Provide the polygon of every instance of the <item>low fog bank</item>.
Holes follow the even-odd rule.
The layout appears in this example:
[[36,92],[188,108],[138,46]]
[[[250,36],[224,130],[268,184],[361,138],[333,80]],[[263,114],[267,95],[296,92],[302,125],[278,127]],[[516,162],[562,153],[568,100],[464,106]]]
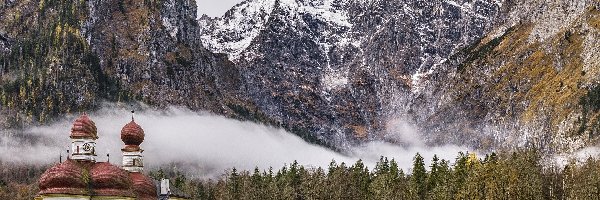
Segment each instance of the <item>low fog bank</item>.
[[[296,160],[301,164],[310,167],[327,167],[332,160],[352,164],[361,158],[371,170],[382,155],[395,160],[404,170],[409,171],[415,154],[419,152],[428,163],[435,153],[442,159],[453,161],[459,151],[468,151],[467,148],[455,146],[426,147],[409,125],[396,122],[391,124],[394,133],[389,136],[398,141],[403,141],[401,146],[383,142],[372,142],[353,148],[344,155],[316,145],[310,144],[298,137],[281,129],[266,126],[250,122],[243,122],[203,112],[196,112],[178,108],[170,108],[165,111],[147,110],[135,113],[135,120],[145,131],[146,138],[141,146],[144,150],[146,168],[155,168],[175,164],[179,169],[201,177],[215,177],[232,167],[243,170],[253,170],[256,166],[263,170],[270,168],[278,169]],[[16,134],[9,130],[3,131],[0,137],[0,160],[12,162],[47,164],[58,162],[60,153],[65,158],[66,152],[70,144],[69,134],[72,123],[77,116],[73,115],[51,125],[29,128],[22,134]],[[97,161],[107,161],[109,153],[111,163],[120,164],[123,144],[120,138],[120,129],[131,120],[131,113],[126,109],[115,106],[108,106],[97,112],[88,114],[98,127],[97,154]]]
[[546,165],[562,168],[571,162],[575,162],[576,164],[580,164],[585,163],[587,159],[591,157],[596,158],[600,158],[600,148],[598,147],[587,147],[576,151],[572,153],[567,154],[565,153],[552,156],[547,162]]

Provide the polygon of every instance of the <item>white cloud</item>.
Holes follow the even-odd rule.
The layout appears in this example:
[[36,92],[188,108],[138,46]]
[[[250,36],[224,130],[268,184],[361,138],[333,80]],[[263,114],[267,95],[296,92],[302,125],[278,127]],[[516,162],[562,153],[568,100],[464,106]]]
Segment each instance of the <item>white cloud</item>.
[[[435,154],[444,159],[453,160],[457,153],[467,149],[455,146],[435,147],[425,147],[408,125],[398,126],[398,131],[403,132],[399,138],[414,137],[402,146],[381,142],[373,142],[354,148],[345,155],[306,142],[294,135],[283,130],[250,122],[243,122],[203,112],[195,112],[184,109],[171,108],[164,111],[148,110],[136,113],[135,120],[145,131],[146,138],[142,144],[145,166],[153,168],[175,163],[184,170],[203,177],[215,177],[232,167],[245,170],[252,170],[256,167],[263,169],[270,167],[277,169],[296,160],[302,165],[326,168],[333,158],[339,163],[344,162],[351,164],[361,158],[371,169],[382,155],[396,159],[402,168],[409,170],[414,154],[420,152],[428,161]],[[76,116],[72,116],[48,126],[34,127],[27,130],[25,134],[36,139],[24,140],[9,134],[7,130],[0,139],[0,160],[5,161],[31,163],[57,163],[60,151],[64,156],[70,143],[69,134],[72,122]],[[107,161],[106,153],[110,153],[112,163],[120,165],[122,142],[120,138],[120,129],[131,120],[129,112],[125,109],[110,105],[98,112],[88,114],[98,127],[97,154],[97,161]]]

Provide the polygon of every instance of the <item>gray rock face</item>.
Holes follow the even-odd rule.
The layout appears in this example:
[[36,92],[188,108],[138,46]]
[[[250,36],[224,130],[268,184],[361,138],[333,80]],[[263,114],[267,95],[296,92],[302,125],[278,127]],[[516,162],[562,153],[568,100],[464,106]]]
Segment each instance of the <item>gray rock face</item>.
[[[41,5],[34,1],[23,2],[13,1],[0,5],[0,18],[1,112],[30,122],[65,113],[95,108],[102,101],[141,101],[157,107],[177,105],[245,120],[252,120],[283,127],[307,140],[341,150],[372,139],[403,143],[395,134],[397,122],[414,123],[429,143],[460,143],[480,148],[526,143],[532,138],[555,147],[585,144],[583,136],[574,139],[565,136],[573,131],[578,118],[583,118],[583,132],[596,133],[592,127],[598,121],[598,112],[582,113],[576,102],[598,83],[598,62],[597,0],[578,1],[426,0],[403,1],[399,0],[247,0],[234,7],[221,18],[197,17],[195,0],[109,0],[78,2],[73,6],[64,6],[65,2]],[[568,89],[563,96],[547,93],[556,82]],[[521,66],[531,67],[536,73],[522,73]],[[22,124],[6,119],[1,124]],[[556,75],[549,79],[544,73]],[[559,109],[561,103],[569,105]]]
[[593,124],[598,122],[598,110],[589,109],[589,105],[582,101],[590,96],[599,84],[596,60],[589,52],[598,49],[600,45],[591,43],[598,37],[598,30],[589,19],[598,19],[598,2],[588,1],[519,1],[511,3],[497,25],[481,40],[455,54],[432,74],[423,79],[423,87],[428,89],[420,93],[413,101],[413,108],[421,129],[432,133],[429,139],[431,143],[449,142],[462,142],[481,149],[513,148],[517,146],[535,147],[550,152],[574,151],[587,145],[597,143],[598,126]]
[[231,10],[221,19],[201,18],[203,43],[212,51],[226,53],[242,73],[251,100],[270,117],[287,126],[303,129],[320,139],[340,148],[362,141],[385,138],[388,121],[398,118],[408,119],[413,92],[420,89],[419,78],[430,72],[459,48],[471,43],[481,37],[492,27],[494,20],[500,17],[501,4],[488,1],[346,1],[342,0],[322,1],[245,1]]
[[[8,48],[16,51],[0,54],[0,64],[3,69],[0,92],[2,106],[0,112],[12,114],[13,118],[1,123],[5,126],[13,126],[21,121],[36,123],[49,121],[47,118],[62,114],[97,108],[105,100],[118,102],[141,101],[157,107],[177,105],[199,110],[207,110],[233,117],[239,117],[226,105],[230,104],[247,106],[240,92],[244,91],[240,73],[224,55],[215,54],[205,49],[199,38],[199,25],[196,19],[195,1],[179,0],[167,1],[114,0],[78,2],[73,5],[65,5],[69,2],[55,2],[44,4],[35,1],[17,3],[0,9],[0,33],[6,33],[7,41],[13,41]],[[4,38],[0,43],[5,46]]]
[[[102,1],[90,2],[89,8],[91,13],[85,35],[89,40],[94,52],[99,56],[100,64],[107,76],[115,78],[123,89],[130,92],[135,99],[157,106],[178,105],[194,109],[208,110],[219,113],[224,113],[230,109],[225,106],[229,100],[235,101],[243,89],[241,77],[237,69],[222,55],[215,54],[206,50],[199,39],[199,25],[196,19],[196,3],[192,0],[171,0],[167,1]],[[110,6],[124,4],[120,6]]]

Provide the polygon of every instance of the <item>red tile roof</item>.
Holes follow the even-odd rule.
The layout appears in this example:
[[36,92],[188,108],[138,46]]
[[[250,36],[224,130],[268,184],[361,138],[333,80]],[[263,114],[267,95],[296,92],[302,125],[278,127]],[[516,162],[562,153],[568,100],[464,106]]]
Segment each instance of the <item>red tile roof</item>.
[[94,195],[99,196],[112,196],[131,197],[135,197],[132,186],[133,185],[132,180],[128,177],[128,172],[116,166],[106,162],[102,162],[94,164],[90,170],[91,178],[91,184],[93,191]]
[[39,181],[40,194],[56,194],[58,193],[63,194],[84,195],[88,193],[87,188],[87,184],[83,177],[83,171],[82,165],[75,161],[67,160],[48,169],[41,177]]
[[155,200],[157,197],[157,190],[156,186],[152,180],[152,179],[141,173],[137,172],[133,172],[128,174],[133,182],[134,193],[135,191],[138,200]]
[[136,197],[133,188],[133,182],[130,178],[128,172],[112,164],[104,162],[99,163],[87,162],[79,162],[72,160],[67,160],[48,169],[41,177],[39,181],[40,190],[39,194],[67,194],[80,195],[103,196]]

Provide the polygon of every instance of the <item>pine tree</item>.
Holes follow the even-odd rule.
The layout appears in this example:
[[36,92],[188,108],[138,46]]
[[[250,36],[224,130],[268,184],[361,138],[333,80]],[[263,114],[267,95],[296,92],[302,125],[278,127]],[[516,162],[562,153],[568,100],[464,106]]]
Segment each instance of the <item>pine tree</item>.
[[450,170],[449,169],[448,162],[444,160],[440,161],[436,154],[433,156],[432,163],[430,166],[430,174],[427,180],[428,189],[428,199],[446,199],[451,195],[449,189]]
[[426,184],[427,176],[427,171],[426,171],[423,157],[418,153],[417,153],[413,159],[413,165],[411,179],[412,190],[418,199],[426,199],[427,191],[427,182]]
[[459,193],[463,188],[466,180],[468,176],[467,162],[467,158],[465,154],[463,152],[459,152],[459,154],[456,159],[455,161],[454,168],[452,172],[452,177],[450,185],[450,191],[452,195],[452,199],[460,199]]
[[260,199],[264,199],[265,197],[264,193],[264,189],[266,186],[264,185],[263,178],[260,171],[258,167],[256,167],[251,177],[251,181],[250,186],[251,190],[250,199],[256,199],[256,200]]
[[391,192],[391,199],[408,199],[411,197],[409,193],[408,182],[406,179],[404,172],[398,166],[398,164],[393,158],[390,162],[388,180],[389,178],[388,185],[389,183],[391,185],[390,190],[391,188],[390,194]]
[[228,196],[232,199],[240,199],[240,189],[241,191],[240,184],[240,178],[237,172],[236,168],[232,168],[232,170],[229,176],[227,184],[228,192]]
[[370,180],[370,174],[367,168],[363,163],[362,160],[358,160],[354,165],[350,167],[349,172],[348,180],[350,185],[349,189],[348,187],[349,197],[353,199],[365,199],[368,197]]
[[371,176],[372,178],[369,188],[370,193],[372,194],[374,199],[391,199],[391,186],[389,182],[389,162],[387,158],[382,156],[379,162],[377,162]]
[[439,172],[438,174],[439,164],[439,159],[436,154],[434,157],[432,158],[432,162],[430,166],[430,174],[427,180],[427,192],[434,190],[441,181],[440,179],[441,179]]

